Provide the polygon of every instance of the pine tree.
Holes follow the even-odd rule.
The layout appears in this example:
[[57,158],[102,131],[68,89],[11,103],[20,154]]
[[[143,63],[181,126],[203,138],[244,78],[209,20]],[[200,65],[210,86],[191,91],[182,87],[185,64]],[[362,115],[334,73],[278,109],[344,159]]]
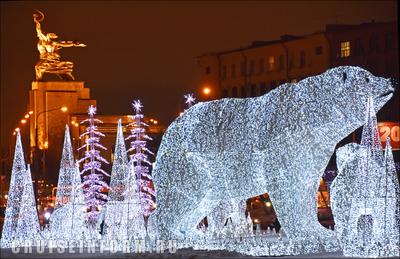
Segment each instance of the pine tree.
[[146,133],[146,128],[148,125],[142,121],[144,116],[140,113],[143,106],[142,105],[139,99],[133,102],[133,107],[135,111],[134,120],[135,121],[128,126],[133,126],[131,134],[126,140],[133,139],[131,142],[131,147],[127,152],[133,152],[130,156],[131,167],[132,167],[135,173],[138,184],[138,188],[141,206],[142,208],[142,214],[146,217],[150,215],[155,205],[155,193],[152,187],[152,177],[149,171],[149,166],[151,166],[148,155],[154,155],[146,146],[148,140],[153,140]]
[[17,132],[15,149],[13,163],[12,171],[7,203],[1,241],[3,247],[9,247],[13,241],[18,236],[15,236],[18,224],[18,220],[20,211],[23,191],[25,185],[26,175],[26,167],[24,159],[24,155],[22,146],[20,132]]
[[35,241],[40,240],[40,228],[37,211],[34,193],[33,188],[30,166],[28,165],[26,172],[23,192],[21,200],[21,206],[18,221],[17,227],[16,234],[19,240],[23,240],[24,241],[28,240],[32,242],[33,245]]
[[76,169],[70,137],[69,129],[68,125],[66,125],[64,138],[64,142],[62,156],[60,166],[56,197],[55,202],[55,209],[56,209],[66,204],[70,200],[73,184],[73,178],[75,174]]
[[126,239],[127,237],[128,219],[128,201],[125,197],[128,186],[129,174],[129,167],[121,122],[119,119],[117,132],[115,149],[111,177],[109,198],[105,208],[106,209],[105,216],[105,234],[110,239],[120,238],[121,239]]
[[84,175],[83,179],[83,183],[85,199],[88,210],[86,219],[91,230],[95,230],[97,223],[100,209],[99,206],[103,205],[107,199],[107,195],[103,193],[104,189],[109,187],[104,180],[104,176],[110,176],[101,167],[103,162],[108,164],[108,161],[101,156],[100,151],[95,148],[106,150],[104,146],[99,143],[100,137],[104,137],[105,135],[98,131],[98,127],[94,123],[102,123],[102,121],[94,118],[97,108],[90,104],[88,111],[89,118],[80,123],[89,123],[86,129],[86,132],[81,135],[81,137],[85,137],[85,144],[78,150],[86,149],[84,157],[77,162],[81,163],[84,162],[81,174]]

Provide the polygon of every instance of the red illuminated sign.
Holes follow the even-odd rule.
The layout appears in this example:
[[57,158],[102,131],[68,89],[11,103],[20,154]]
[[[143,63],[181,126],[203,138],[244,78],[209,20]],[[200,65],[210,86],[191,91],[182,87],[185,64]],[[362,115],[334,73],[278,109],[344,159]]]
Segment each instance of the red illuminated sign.
[[400,123],[398,122],[378,122],[378,127],[383,148],[386,146],[386,141],[387,137],[391,137],[390,138],[391,145],[393,150],[400,150]]

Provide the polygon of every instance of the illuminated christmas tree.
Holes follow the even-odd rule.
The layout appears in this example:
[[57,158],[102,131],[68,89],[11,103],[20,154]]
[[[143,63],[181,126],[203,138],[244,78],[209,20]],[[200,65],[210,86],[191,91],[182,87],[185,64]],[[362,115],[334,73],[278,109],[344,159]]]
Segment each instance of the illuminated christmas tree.
[[400,227],[400,189],[398,177],[394,161],[392,149],[389,135],[386,140],[386,144],[384,158],[384,166],[385,172],[380,178],[378,191],[380,192],[379,196],[384,198],[384,212],[384,222],[383,231],[386,238],[385,243],[387,245],[391,243],[394,244],[399,244],[400,239],[400,235],[399,231]]
[[153,140],[146,133],[146,128],[148,125],[142,121],[144,116],[140,113],[143,106],[142,105],[139,99],[133,102],[133,107],[135,111],[135,115],[133,115],[134,121],[128,126],[132,126],[131,134],[126,140],[132,139],[131,143],[131,147],[127,152],[133,152],[130,156],[130,160],[131,166],[135,173],[138,184],[138,188],[142,211],[143,216],[149,216],[154,208],[155,204],[155,193],[152,187],[152,177],[149,170],[149,166],[151,166],[151,161],[150,163],[148,155],[154,155],[146,146],[148,140]]
[[76,164],[72,173],[72,178],[70,195],[67,203],[62,206],[57,208],[52,214],[50,218],[50,228],[52,237],[56,239],[75,240],[79,240],[84,239],[85,233],[87,232],[85,219],[86,213],[86,206],[83,192],[82,188],[82,184],[78,164]]
[[25,174],[25,179],[22,197],[21,198],[21,206],[19,214],[17,227],[16,232],[16,237],[20,240],[25,241],[31,241],[33,244],[40,239],[40,228],[37,211],[33,187],[30,168],[29,164]]
[[1,245],[3,247],[10,247],[12,242],[17,238],[16,233],[17,228],[18,224],[18,220],[20,211],[23,192],[26,180],[26,173],[27,173],[23,150],[21,140],[20,132],[18,130],[16,137],[16,142],[10,184],[4,222],[2,234]]
[[375,108],[372,96],[368,98],[366,118],[363,128],[361,141],[361,145],[368,147],[368,156],[372,159],[380,163],[383,162],[383,158],[382,147],[378,129],[377,125],[377,121]]
[[[128,188],[129,172],[129,166],[126,151],[121,122],[119,119],[118,125],[114,156],[114,159],[112,169],[110,187],[109,198],[105,208],[106,209],[105,216],[105,234],[110,239],[116,239],[114,238],[124,239],[128,238],[127,234],[128,222],[128,201],[125,197]],[[139,199],[137,195],[135,199]]]
[[83,169],[81,173],[83,176],[83,185],[86,204],[88,208],[87,215],[87,221],[92,231],[96,229],[99,214],[100,206],[104,204],[107,199],[107,195],[103,192],[109,187],[104,180],[104,176],[110,176],[101,167],[103,162],[108,164],[108,161],[100,155],[100,151],[95,148],[106,150],[104,146],[100,144],[100,137],[104,137],[105,135],[98,131],[98,127],[94,123],[102,123],[102,121],[94,118],[96,111],[96,107],[90,105],[88,110],[89,118],[81,122],[81,124],[86,123],[90,124],[86,127],[86,132],[81,135],[81,138],[85,138],[85,144],[78,150],[86,149],[84,157],[77,162],[79,163],[83,163]]
[[68,125],[66,125],[64,138],[64,142],[62,156],[60,166],[56,197],[55,202],[55,209],[56,209],[66,204],[70,199],[72,191],[73,186],[73,182],[76,169],[70,137],[69,129]]

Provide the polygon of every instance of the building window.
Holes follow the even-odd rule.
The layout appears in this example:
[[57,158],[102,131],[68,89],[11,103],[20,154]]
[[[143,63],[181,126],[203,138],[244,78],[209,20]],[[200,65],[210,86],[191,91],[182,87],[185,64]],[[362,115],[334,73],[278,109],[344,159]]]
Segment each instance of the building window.
[[211,73],[211,69],[208,65],[205,69],[205,74],[210,74]]
[[265,61],[263,58],[259,60],[259,70],[258,74],[263,74],[264,72],[264,68],[265,70],[264,65]]
[[235,78],[236,76],[236,66],[237,65],[233,64],[231,66],[231,78]]
[[245,69],[246,65],[244,61],[243,60],[240,64],[240,76],[245,76]]
[[376,36],[372,36],[369,40],[369,51],[371,52],[375,52],[379,50],[379,46],[378,37]]
[[224,98],[228,97],[229,94],[227,89],[225,87],[223,90],[223,96]]
[[385,51],[393,50],[394,48],[394,37],[393,33],[386,33],[385,36]]
[[305,66],[306,62],[306,58],[305,51],[301,51],[300,54],[300,66],[301,68]]
[[237,87],[233,87],[232,90],[232,97],[236,98],[237,96],[238,98],[238,91]]
[[256,89],[256,85],[254,84],[252,85],[251,86],[251,96],[253,97],[257,96]]
[[246,91],[245,86],[241,86],[241,97],[243,98],[247,97],[247,95]]
[[317,55],[322,55],[323,51],[323,47],[321,46],[317,46],[315,49],[316,56]]
[[275,68],[275,58],[274,56],[270,56],[269,58],[268,56],[268,69],[269,71],[273,71]]
[[264,95],[266,92],[266,86],[265,82],[261,82],[259,87],[260,95]]
[[284,69],[285,65],[284,61],[284,57],[285,56],[281,55],[279,57],[279,70],[282,71]]
[[344,42],[341,42],[340,45],[340,56],[341,58],[345,58],[350,56],[350,42],[348,41]]
[[254,74],[254,70],[255,64],[254,60],[250,60],[249,65],[249,75],[253,75]]
[[222,80],[225,80],[227,76],[227,69],[226,65],[223,65],[222,70]]
[[364,46],[363,48],[362,40],[359,38],[358,37],[355,41],[355,45],[354,54],[356,56],[361,56],[364,52]]

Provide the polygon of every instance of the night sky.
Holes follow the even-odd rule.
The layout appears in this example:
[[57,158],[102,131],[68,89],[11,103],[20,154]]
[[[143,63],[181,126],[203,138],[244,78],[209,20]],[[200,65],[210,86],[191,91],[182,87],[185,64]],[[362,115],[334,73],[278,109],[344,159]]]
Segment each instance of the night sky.
[[38,53],[36,47],[37,39],[32,15],[35,9],[41,10],[46,16],[42,26],[43,32],[53,32],[59,35],[59,40],[77,40],[88,45],[86,48],[65,48],[61,50],[62,59],[72,61],[76,64],[73,73],[77,81],[86,81],[86,86],[91,89],[91,99],[97,99],[98,111],[103,114],[132,114],[131,100],[138,98],[142,99],[145,114],[159,119],[166,126],[176,117],[183,105],[183,93],[196,92],[197,82],[201,72],[196,62],[196,57],[206,52],[225,50],[247,45],[253,40],[273,40],[284,34],[302,35],[324,30],[326,23],[360,23],[364,22],[397,20],[397,1],[338,1],[322,2],[316,1],[306,2],[296,1],[262,2],[234,1],[210,2],[147,2],[125,1],[121,2],[93,1],[88,2],[78,1],[60,2],[54,1],[36,2],[24,2],[1,2],[1,143],[2,151],[6,150],[13,130],[27,111],[28,99],[28,91],[34,78],[34,67],[38,59]]

